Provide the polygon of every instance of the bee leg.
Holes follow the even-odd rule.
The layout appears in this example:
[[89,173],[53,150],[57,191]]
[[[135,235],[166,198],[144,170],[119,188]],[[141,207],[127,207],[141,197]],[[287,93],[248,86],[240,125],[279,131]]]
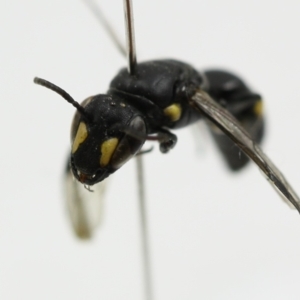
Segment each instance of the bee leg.
[[160,145],[160,150],[162,153],[166,153],[170,150],[174,148],[177,142],[177,136],[170,132],[170,131],[161,128],[156,132],[158,132],[157,135],[153,136],[149,136],[148,135],[147,140],[154,141],[158,141]]

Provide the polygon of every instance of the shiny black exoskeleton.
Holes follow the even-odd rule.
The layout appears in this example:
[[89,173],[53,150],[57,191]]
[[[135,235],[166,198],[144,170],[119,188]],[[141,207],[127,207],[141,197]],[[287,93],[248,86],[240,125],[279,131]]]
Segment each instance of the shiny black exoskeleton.
[[[189,65],[185,63],[173,60],[157,60],[137,64],[134,75],[129,74],[127,69],[122,69],[112,81],[107,95],[99,95],[88,98],[80,105],[85,109],[85,114],[77,111],[73,122],[71,138],[73,146],[71,157],[71,166],[74,176],[81,182],[87,185],[92,185],[101,181],[115,171],[138,152],[147,139],[154,139],[158,141],[162,152],[166,152],[175,146],[177,137],[168,130],[186,126],[200,119],[201,115],[189,105],[189,99],[198,90],[204,90],[216,101],[224,107],[238,119],[256,142],[260,142],[263,134],[263,121],[261,111],[261,101],[260,96],[250,91],[244,83],[236,76],[226,72],[217,70],[206,71],[202,75]],[[236,170],[244,166],[248,159],[225,134],[211,124],[210,128],[215,140],[231,169]],[[148,136],[153,134],[158,134],[153,138]],[[86,126],[82,134],[82,126]]]

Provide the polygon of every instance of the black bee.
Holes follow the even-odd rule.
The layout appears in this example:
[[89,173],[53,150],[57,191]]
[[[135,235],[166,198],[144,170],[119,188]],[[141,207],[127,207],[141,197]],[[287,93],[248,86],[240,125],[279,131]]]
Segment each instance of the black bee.
[[[262,139],[264,132],[263,106],[261,96],[253,91],[238,77],[228,72],[221,70],[208,70],[200,73],[187,63],[175,60],[154,60],[140,63],[136,62],[132,16],[130,0],[126,0],[125,5],[127,28],[127,42],[128,68],[121,69],[111,82],[107,93],[89,97],[80,104],[61,88],[41,78],[35,78],[33,82],[44,86],[56,92],[78,109],[73,120],[71,132],[71,150],[68,162],[67,179],[70,185],[70,173],[74,176],[76,180],[87,188],[101,182],[132,158],[141,153],[141,149],[146,140],[158,141],[161,153],[166,153],[175,147],[177,139],[172,130],[187,126],[201,119],[207,122],[214,139],[224,158],[232,170],[238,170],[244,167],[249,159],[256,163],[268,180],[286,201],[290,203],[300,212],[300,200],[281,173],[264,153],[258,145]],[[75,183],[68,196],[76,210],[73,214],[74,226],[78,235],[84,237],[90,235],[92,229],[88,226],[89,216],[84,214],[80,202],[82,197],[77,189],[79,184]]]

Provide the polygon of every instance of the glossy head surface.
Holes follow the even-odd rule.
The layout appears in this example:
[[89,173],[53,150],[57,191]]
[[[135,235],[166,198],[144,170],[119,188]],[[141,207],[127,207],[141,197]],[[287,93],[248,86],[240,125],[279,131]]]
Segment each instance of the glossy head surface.
[[92,185],[103,180],[118,169],[127,161],[137,153],[144,143],[146,135],[146,125],[140,115],[131,107],[123,101],[119,97],[107,95],[97,95],[84,100],[81,105],[90,119],[88,119],[77,111],[74,117],[71,129],[71,155],[70,162],[72,171],[75,177],[82,183],[88,185]]

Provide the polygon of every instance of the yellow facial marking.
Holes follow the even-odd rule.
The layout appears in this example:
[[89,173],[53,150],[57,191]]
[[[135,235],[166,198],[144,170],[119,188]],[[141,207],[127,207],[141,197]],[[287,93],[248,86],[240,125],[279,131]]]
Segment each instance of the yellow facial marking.
[[254,113],[258,116],[261,116],[263,113],[263,104],[261,99],[257,101],[253,108]]
[[182,111],[180,104],[178,104],[177,103],[169,106],[164,109],[164,115],[168,117],[172,122],[178,121],[180,119]]
[[81,143],[83,143],[87,137],[88,135],[88,133],[86,125],[84,122],[80,122],[79,126],[78,127],[77,131],[72,147],[72,153],[75,153],[79,147]]
[[103,167],[107,166],[119,142],[120,141],[116,138],[111,138],[111,139],[104,141],[101,146],[101,153],[100,166]]

